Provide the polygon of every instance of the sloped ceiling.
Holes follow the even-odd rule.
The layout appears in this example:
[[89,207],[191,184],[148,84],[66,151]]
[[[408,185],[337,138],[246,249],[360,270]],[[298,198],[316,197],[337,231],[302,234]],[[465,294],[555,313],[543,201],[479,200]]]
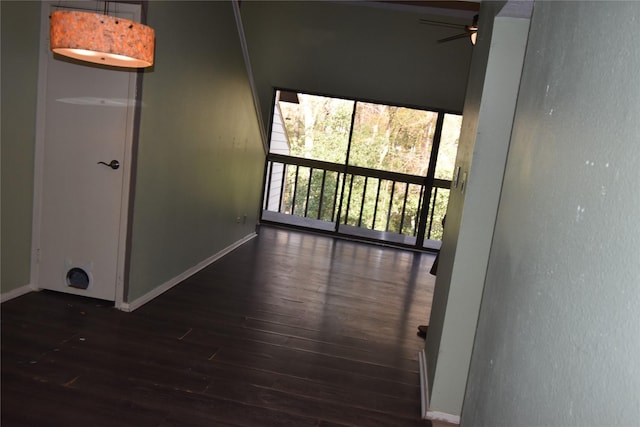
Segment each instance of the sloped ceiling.
[[[383,3],[400,7],[405,7],[422,8],[424,13],[439,14],[447,14],[451,16],[466,16],[465,12],[478,13],[480,6],[480,1],[455,1],[451,0],[447,1],[427,0],[420,1],[418,0],[372,0],[371,3]],[[455,10],[461,13],[454,13]]]
[[444,21],[464,26],[469,24],[476,10],[439,8],[428,2],[430,6],[417,6],[406,2],[320,1],[253,1],[241,3],[241,14],[264,122],[268,124],[275,87],[318,94],[457,112],[462,112],[472,50],[471,42],[462,39],[439,45],[436,40],[456,34],[460,30],[419,23],[421,19]]

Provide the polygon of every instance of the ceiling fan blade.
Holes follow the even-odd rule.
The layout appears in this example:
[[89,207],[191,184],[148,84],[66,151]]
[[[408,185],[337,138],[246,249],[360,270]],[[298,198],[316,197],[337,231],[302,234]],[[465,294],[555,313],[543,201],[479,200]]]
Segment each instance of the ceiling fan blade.
[[430,20],[422,18],[420,18],[418,23],[424,24],[443,27],[463,30],[465,29],[465,25],[457,24],[446,22]]
[[436,42],[439,43],[443,43],[455,40],[457,39],[466,38],[470,37],[471,33],[469,32],[465,33],[464,33],[441,39]]

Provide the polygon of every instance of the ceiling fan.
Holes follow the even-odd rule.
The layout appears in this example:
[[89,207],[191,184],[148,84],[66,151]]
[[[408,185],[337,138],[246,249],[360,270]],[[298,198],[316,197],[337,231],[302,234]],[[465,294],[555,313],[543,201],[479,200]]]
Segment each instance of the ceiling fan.
[[476,14],[473,18],[472,25],[462,25],[438,21],[434,21],[425,19],[419,19],[420,23],[431,25],[439,26],[449,28],[459,29],[464,31],[463,33],[437,40],[437,43],[443,43],[463,38],[470,37],[471,43],[475,45],[476,40],[477,36],[479,15]]

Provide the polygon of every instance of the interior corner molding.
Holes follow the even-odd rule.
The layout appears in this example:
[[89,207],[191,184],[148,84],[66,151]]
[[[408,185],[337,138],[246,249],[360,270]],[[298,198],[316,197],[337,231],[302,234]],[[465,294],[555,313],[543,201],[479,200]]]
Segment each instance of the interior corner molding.
[[246,69],[248,76],[249,83],[253,99],[254,106],[256,113],[265,154],[269,154],[269,139],[261,111],[261,106],[257,88],[253,74],[243,23],[240,10],[240,0],[234,0],[232,3],[233,10],[241,46]]
[[428,406],[429,402],[428,374],[426,360],[426,354],[424,349],[418,353],[420,376],[421,404],[421,418],[436,421],[442,421],[447,423],[459,425],[460,423],[460,416],[458,416],[442,412],[430,410]]
[[426,362],[426,353],[423,348],[418,354],[419,363],[420,379],[421,403],[421,419],[427,419],[428,405],[429,400],[428,391],[428,376]]
[[257,233],[253,232],[210,257],[195,265],[179,275],[162,284],[140,297],[130,302],[122,302],[118,308],[122,311],[131,312],[142,306],[182,282],[232,251],[257,236]]

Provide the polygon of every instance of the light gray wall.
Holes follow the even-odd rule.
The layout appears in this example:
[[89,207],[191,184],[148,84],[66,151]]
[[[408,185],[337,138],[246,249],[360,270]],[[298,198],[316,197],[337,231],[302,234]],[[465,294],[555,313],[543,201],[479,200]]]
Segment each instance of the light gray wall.
[[640,34],[634,29],[640,15],[640,2],[536,2],[504,184],[481,310],[463,413],[463,425],[484,426],[636,426],[640,417],[640,332],[640,225],[640,173],[639,116],[640,106]]
[[264,155],[257,119],[236,27],[231,2],[159,1],[149,3],[148,24],[156,30],[156,60],[154,69],[145,73],[133,216],[129,289],[127,298],[130,302],[159,286],[255,231],[260,202]]
[[446,227],[441,255],[441,264],[436,281],[430,325],[425,347],[430,388],[430,410],[460,416],[483,287],[509,143],[528,31],[532,3],[520,2],[502,7],[503,3],[489,2],[482,5],[479,38],[473,57],[468,95],[465,105],[462,131],[456,164],[460,169],[458,186],[452,189],[448,210]]
[[40,2],[2,1],[0,5],[1,25],[1,207],[1,269],[0,292],[4,293],[29,284],[30,278],[30,262],[34,174],[34,158],[38,69],[38,52],[40,29]]
[[365,6],[333,1],[243,1],[241,10],[265,124],[269,124],[274,87],[278,87],[323,94],[414,106],[435,108],[458,112],[462,111],[472,49],[470,40],[458,40],[443,44],[436,44],[437,39],[456,34],[456,30],[420,24],[417,19],[424,17],[463,24],[469,24],[474,13],[467,19],[445,16],[434,16],[386,7]]

